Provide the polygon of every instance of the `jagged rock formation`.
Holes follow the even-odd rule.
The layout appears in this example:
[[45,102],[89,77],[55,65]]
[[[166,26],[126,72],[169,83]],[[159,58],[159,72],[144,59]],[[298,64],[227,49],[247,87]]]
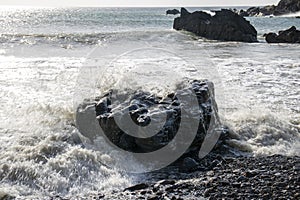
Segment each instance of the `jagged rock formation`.
[[197,11],[190,14],[185,8],[181,8],[181,15],[175,19],[173,24],[173,28],[177,30],[185,30],[193,33],[199,36],[215,40],[230,41],[253,42],[257,42],[257,32],[255,28],[246,20],[242,17],[230,10],[223,9],[220,11],[215,11],[216,15],[212,16],[206,13],[207,12]]
[[279,34],[273,33],[269,33],[264,35],[267,42],[270,43],[300,43],[300,30],[297,30],[295,26],[292,26],[292,27],[286,30],[280,31],[279,30]]

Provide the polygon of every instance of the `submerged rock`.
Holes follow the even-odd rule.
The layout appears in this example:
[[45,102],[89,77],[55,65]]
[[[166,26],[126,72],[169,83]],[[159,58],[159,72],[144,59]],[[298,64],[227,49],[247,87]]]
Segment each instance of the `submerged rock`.
[[207,12],[197,11],[190,14],[185,8],[181,8],[181,16],[176,18],[174,21],[173,28],[177,30],[185,30],[193,33],[199,36],[215,40],[230,41],[253,42],[257,42],[257,32],[255,28],[246,20],[242,17],[230,10],[223,9],[220,11],[215,11],[214,17],[206,13]]
[[173,15],[181,14],[180,13],[180,11],[176,9],[171,9],[173,10],[168,10],[166,11],[166,15],[172,14]]
[[270,43],[300,43],[300,30],[297,30],[295,26],[292,26],[292,27],[288,29],[283,31],[279,31],[279,34],[273,33],[269,33],[264,35],[267,42]]

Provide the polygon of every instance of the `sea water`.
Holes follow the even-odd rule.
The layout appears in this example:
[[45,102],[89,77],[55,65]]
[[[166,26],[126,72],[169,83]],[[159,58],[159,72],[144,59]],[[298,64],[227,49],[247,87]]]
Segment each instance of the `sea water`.
[[[300,46],[296,44],[268,44],[264,41],[263,34],[271,31],[275,32],[288,28],[293,25],[300,29],[300,20],[292,16],[246,18],[254,25],[258,32],[259,43],[221,42],[204,39],[185,32],[172,30],[173,16],[165,16],[165,8],[12,8],[6,7],[0,9],[0,155],[0,191],[25,199],[32,199],[52,197],[58,195],[64,197],[87,197],[94,194],[107,193],[130,186],[143,177],[124,173],[103,164],[117,159],[114,153],[86,148],[77,137],[79,133],[75,125],[75,116],[76,106],[82,99],[92,97],[79,92],[85,90],[78,81],[82,75],[93,52],[97,52],[105,65],[113,65],[114,69],[101,72],[96,82],[101,84],[97,92],[104,92],[120,80],[124,83],[137,83],[142,86],[149,82],[167,89],[166,82],[172,80],[175,84],[178,76],[188,79],[208,79],[214,82],[217,103],[222,122],[231,128],[239,137],[231,140],[229,144],[256,155],[282,154],[287,155],[300,155],[299,131],[300,127]],[[138,70],[132,70],[132,60],[137,58],[141,61]],[[159,93],[158,87],[147,87],[150,92]],[[215,8],[190,8],[190,10],[204,9],[208,11]]]

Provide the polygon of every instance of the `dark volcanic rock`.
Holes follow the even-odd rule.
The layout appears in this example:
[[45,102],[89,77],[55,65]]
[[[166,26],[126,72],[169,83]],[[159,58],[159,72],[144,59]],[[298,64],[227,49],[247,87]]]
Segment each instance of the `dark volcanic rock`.
[[261,7],[251,7],[245,11],[242,11],[242,10],[238,13],[242,16],[265,16],[274,14],[274,13],[276,6],[274,5],[267,5],[269,6]]
[[259,14],[260,12],[260,8],[258,7],[249,7],[251,8],[247,9],[246,13],[248,13],[247,16],[255,16]]
[[261,16],[276,15],[280,15],[292,13],[300,11],[300,1],[298,0],[281,0],[278,4],[277,6],[273,5],[270,5],[262,7],[251,7],[245,11],[243,10],[238,11],[238,14],[242,16]]
[[[167,114],[167,118],[159,119],[165,121],[165,124],[159,132],[153,136],[149,137],[134,137],[125,133],[116,123],[114,118],[114,114],[111,108],[112,106],[112,100],[113,96],[112,93],[99,99],[96,105],[96,112],[97,118],[102,129],[109,140],[119,147],[125,150],[138,153],[151,152],[160,149],[169,143],[175,136],[181,124],[181,106],[178,98],[174,93],[167,95],[167,98],[160,97],[143,91],[136,91],[129,100],[129,106],[128,104],[129,113],[133,122],[137,125],[143,127],[151,123],[151,108],[161,106]],[[215,102],[213,83],[206,81],[192,81],[188,87],[194,91],[197,97],[198,103],[195,108],[189,108],[192,110],[201,110],[201,117],[196,137],[186,153],[192,154],[196,155],[208,131],[211,120],[218,121],[217,106]],[[187,128],[186,134],[190,134]],[[190,95],[188,92],[184,95]]]
[[239,11],[235,11],[236,13],[243,17],[248,17],[249,16],[248,12],[242,9]]
[[[213,83],[206,80],[195,80],[178,84],[176,91],[160,96],[143,91],[137,91],[129,89],[124,91],[113,90],[101,97],[97,97],[93,99],[87,99],[77,108],[76,119],[76,124],[82,135],[89,139],[91,142],[96,141],[99,137],[107,140],[107,144],[111,144],[128,152],[137,153],[148,153],[158,150],[167,146],[171,146],[172,150],[176,160],[171,161],[170,165],[179,168],[182,166],[183,171],[193,171],[204,167],[210,164],[198,166],[199,156],[199,151],[206,137],[210,138],[214,137],[217,141],[212,142],[209,138],[203,151],[205,155],[211,151],[220,151],[224,154],[228,153],[228,147],[224,144],[230,137],[229,129],[223,126],[220,122],[217,105],[215,101],[214,88]],[[181,150],[177,156],[177,145],[185,147]],[[173,140],[180,134],[181,139]],[[150,135],[146,130],[150,129]],[[168,145],[171,141],[172,145]],[[134,135],[127,133],[134,133]]]
[[269,6],[265,6],[259,9],[260,13],[259,14],[263,16],[270,15],[274,14],[274,13],[276,6],[274,5],[267,5]]
[[242,17],[230,10],[223,9],[220,11],[215,11],[216,14],[213,16],[201,11],[197,11],[193,13],[189,13],[185,8],[181,8],[181,16],[176,18],[174,21],[173,28],[177,30],[185,30],[193,33],[199,36],[215,40],[230,41],[253,42],[257,42],[257,32],[253,26],[247,21]]
[[166,15],[171,14],[173,15],[180,14],[180,11],[176,9],[172,9],[174,10],[168,10],[166,11]]
[[270,43],[279,43],[278,39],[277,41],[277,36],[279,36],[275,33],[267,33],[269,34],[264,34],[264,36],[267,42]]
[[185,157],[187,158],[184,158],[180,167],[180,171],[185,172],[190,172],[194,171],[198,168],[199,164],[193,159],[189,157]]
[[281,0],[278,4],[276,8],[275,7],[274,15],[280,15],[285,14],[292,13],[300,11],[300,1],[298,0]]
[[279,31],[279,34],[273,33],[269,33],[264,35],[267,42],[270,43],[300,43],[300,31],[295,28],[297,27],[293,26],[292,27],[288,29],[283,31]]

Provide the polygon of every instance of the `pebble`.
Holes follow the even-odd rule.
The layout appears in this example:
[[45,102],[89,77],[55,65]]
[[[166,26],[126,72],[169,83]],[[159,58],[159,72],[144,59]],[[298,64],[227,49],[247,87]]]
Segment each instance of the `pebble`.
[[199,164],[192,158],[188,157],[186,157],[182,162],[180,170],[186,172],[191,172],[196,170]]

